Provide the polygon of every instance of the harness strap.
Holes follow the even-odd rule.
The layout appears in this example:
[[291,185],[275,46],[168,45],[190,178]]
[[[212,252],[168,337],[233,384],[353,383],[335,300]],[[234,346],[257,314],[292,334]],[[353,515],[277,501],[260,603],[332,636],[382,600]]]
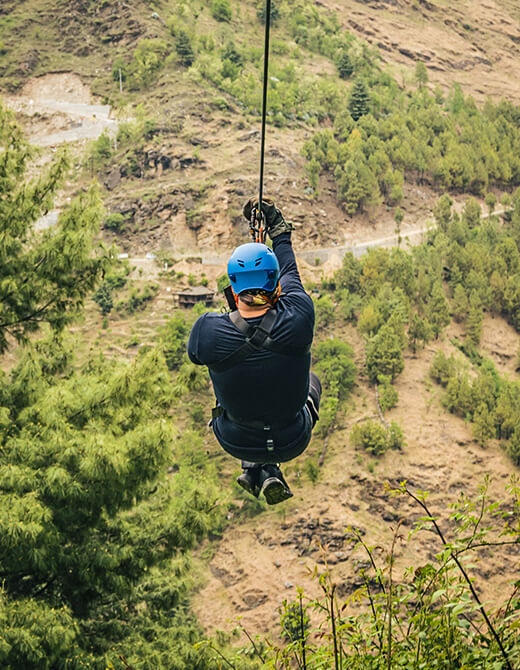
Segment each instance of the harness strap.
[[236,326],[245,336],[245,342],[236,350],[225,357],[220,361],[209,365],[210,369],[215,372],[222,372],[227,370],[246,359],[249,355],[255,351],[260,351],[271,332],[276,321],[277,313],[275,309],[269,309],[258,326],[254,327],[248,324],[240,315],[238,311],[230,313],[229,317]]

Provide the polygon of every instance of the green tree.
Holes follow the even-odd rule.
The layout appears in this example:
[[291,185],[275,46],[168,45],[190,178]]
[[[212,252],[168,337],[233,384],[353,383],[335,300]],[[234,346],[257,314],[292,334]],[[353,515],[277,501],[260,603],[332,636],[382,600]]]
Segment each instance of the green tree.
[[177,369],[180,365],[184,357],[186,350],[187,338],[189,329],[185,319],[182,314],[176,314],[173,318],[169,319],[160,331],[160,337],[167,366],[169,370]]
[[494,439],[496,436],[496,429],[494,416],[485,403],[481,403],[477,408],[473,417],[472,431],[475,438],[482,446],[486,447],[490,439]]
[[396,406],[398,401],[398,393],[394,386],[391,383],[391,377],[379,374],[377,382],[378,384],[379,402],[382,413]]
[[495,194],[491,192],[490,192],[486,194],[485,201],[487,208],[488,206],[488,211],[489,215],[492,215],[495,209],[497,201],[497,198]]
[[179,30],[176,34],[175,48],[181,62],[184,66],[188,67],[192,65],[195,59],[195,53],[189,36],[185,30]]
[[353,360],[353,350],[348,344],[337,339],[333,338],[319,343],[314,349],[314,353],[316,362],[316,371],[328,392],[332,395],[337,395],[341,398],[346,397],[354,385],[357,373],[356,367]]
[[340,78],[345,79],[349,79],[352,74],[354,70],[348,51],[346,49],[342,49],[339,53],[337,57],[337,67]]
[[417,314],[414,314],[408,328],[408,337],[409,345],[414,354],[417,350],[418,342],[422,342],[423,346],[431,339],[432,331],[430,324]]
[[446,231],[452,219],[452,212],[453,200],[445,193],[435,204],[433,210],[435,221],[441,230]]
[[404,369],[404,361],[402,352],[405,344],[405,340],[402,325],[391,319],[380,328],[376,335],[369,339],[366,348],[366,366],[369,378],[371,382],[376,382],[380,375],[384,375],[393,380]]
[[437,339],[444,326],[448,325],[450,321],[450,314],[448,302],[444,291],[440,281],[435,281],[432,287],[431,296],[427,306],[427,318],[432,327],[433,333],[436,339]]
[[370,98],[367,86],[362,78],[357,78],[354,82],[350,94],[348,104],[348,109],[351,116],[354,121],[358,121],[362,116],[368,114],[370,107]]
[[229,0],[212,0],[210,6],[210,10],[212,15],[217,21],[224,22],[230,22],[232,17],[232,9]]
[[110,287],[107,282],[103,282],[103,283],[97,290],[93,295],[93,299],[98,305],[103,315],[107,315],[112,310],[113,304],[113,300],[111,291]]
[[[212,495],[180,472],[176,479],[166,477],[171,458],[170,379],[162,358],[156,350],[140,356],[130,364],[99,358],[78,365],[61,331],[78,313],[88,292],[94,288],[111,259],[93,244],[102,217],[98,197],[93,189],[79,197],[60,218],[56,227],[41,234],[34,232],[33,223],[42,212],[50,208],[66,166],[60,158],[34,183],[25,175],[31,152],[9,114],[0,107],[0,229],[1,279],[0,352],[16,339],[25,346],[18,351],[19,362],[8,374],[0,370],[0,628],[0,668],[122,668],[121,656],[138,668],[215,668],[205,653],[193,651],[195,625],[181,605],[187,591],[181,550],[193,544],[211,521]],[[37,341],[36,330],[46,323],[50,338]]]
[[466,322],[466,338],[473,346],[477,346],[480,342],[482,330],[483,318],[483,309],[481,301],[477,294],[472,293],[469,303],[469,309]]
[[315,301],[316,327],[320,329],[328,328],[334,320],[334,314],[335,306],[330,296],[326,295],[322,295]]
[[165,41],[158,39],[143,39],[138,44],[134,52],[132,61],[130,65],[131,78],[135,87],[140,88],[149,86],[152,82],[156,74],[164,65],[165,59],[169,49],[168,45]]
[[93,254],[93,241],[102,219],[102,209],[96,189],[92,188],[77,198],[59,219],[58,225],[41,233],[34,230],[34,222],[52,207],[53,197],[62,182],[67,169],[67,161],[62,157],[58,158],[41,178],[24,182],[24,176],[33,152],[24,140],[10,113],[0,107],[0,249],[0,257],[4,259],[0,266],[0,353],[5,351],[9,338],[22,343],[45,322],[58,331],[63,329],[76,315],[110,261],[103,247],[97,246]]
[[425,86],[428,81],[428,74],[427,69],[424,63],[420,61],[417,61],[415,69],[415,80],[419,85],[421,87]]
[[469,307],[469,301],[465,290],[462,284],[457,284],[454,289],[453,302],[453,315],[456,321],[459,322],[465,321],[468,315]]

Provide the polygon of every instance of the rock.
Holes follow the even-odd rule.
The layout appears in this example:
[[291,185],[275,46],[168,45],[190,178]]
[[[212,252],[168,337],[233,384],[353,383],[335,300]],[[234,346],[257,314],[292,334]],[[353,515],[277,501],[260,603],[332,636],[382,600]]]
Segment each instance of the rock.
[[108,190],[113,190],[118,187],[121,182],[121,174],[119,166],[115,166],[108,175],[105,180],[105,185]]
[[285,584],[285,588],[289,589],[294,587],[294,584],[292,582],[288,581],[286,581]]
[[260,135],[260,131],[255,129],[250,131],[243,135],[238,138],[239,141],[247,141],[251,140],[256,139],[261,136]]
[[248,610],[257,608],[261,605],[267,600],[268,596],[267,594],[257,589],[255,589],[247,592],[242,596],[242,600],[245,604]]

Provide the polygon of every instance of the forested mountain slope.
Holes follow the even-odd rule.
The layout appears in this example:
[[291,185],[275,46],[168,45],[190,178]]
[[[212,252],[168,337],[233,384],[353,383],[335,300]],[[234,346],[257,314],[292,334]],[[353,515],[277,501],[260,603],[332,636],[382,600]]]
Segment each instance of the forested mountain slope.
[[[498,146],[493,136],[496,112],[491,108],[474,118],[472,96],[481,106],[489,95],[493,104],[520,99],[514,64],[518,54],[518,11],[514,2],[476,3],[421,2],[417,1],[318,3],[274,1],[269,102],[270,124],[267,145],[266,187],[302,226],[299,244],[316,247],[356,240],[366,229],[393,230],[396,206],[404,213],[403,231],[430,217],[434,199],[446,188],[456,197],[465,190],[484,197],[488,189],[498,192],[515,186],[518,172],[506,155],[516,147]],[[98,146],[104,161],[90,163],[107,187],[107,207],[124,218],[126,225],[118,240],[132,255],[180,245],[184,250],[229,248],[241,233],[239,213],[242,198],[256,189],[259,155],[258,137],[263,43],[260,4],[253,3],[141,2],[25,2],[2,3],[0,69],[2,90],[7,94],[20,93],[31,77],[57,71],[77,72],[99,101],[111,103],[120,117],[133,115],[136,105],[142,104],[148,130],[116,150]],[[362,142],[351,136],[351,114],[366,116],[360,125]],[[417,127],[429,128],[425,136],[417,136]],[[320,131],[333,132],[336,144]],[[481,153],[493,154],[483,161]],[[499,115],[509,120],[506,110]]]
[[[233,484],[239,465],[220,450],[206,424],[213,398],[207,373],[189,363],[185,351],[190,326],[206,308],[180,309],[172,299],[178,290],[197,284],[222,286],[223,264],[201,262],[247,239],[240,205],[257,187],[263,30],[261,2],[181,2],[5,0],[0,7],[0,87],[30,137],[81,126],[83,119],[49,109],[49,100],[108,103],[119,123],[92,143],[72,143],[68,163],[53,146],[35,156],[11,118],[0,106],[0,573],[0,663],[1,667],[210,670],[218,668],[514,668],[520,663],[518,576],[520,425],[520,167],[519,8],[514,0],[499,2],[274,0],[265,187],[295,224],[294,242],[302,251],[397,232],[395,249],[374,249],[359,259],[347,253],[336,268],[301,263],[303,279],[315,302],[317,321],[312,365],[325,384],[321,418],[307,452],[285,469],[295,499],[271,510]],[[430,218],[433,228],[413,250],[406,245],[406,230]],[[45,229],[39,223],[54,203],[64,214]],[[219,293],[211,309],[224,307]]]

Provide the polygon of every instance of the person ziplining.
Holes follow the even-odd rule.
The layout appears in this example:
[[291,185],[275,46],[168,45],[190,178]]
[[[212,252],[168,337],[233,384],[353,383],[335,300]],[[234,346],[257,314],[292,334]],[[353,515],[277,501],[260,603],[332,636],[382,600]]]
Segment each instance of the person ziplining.
[[[310,441],[312,430],[319,417],[321,385],[317,376],[310,372],[310,352],[314,327],[314,307],[301,282],[291,242],[292,225],[285,220],[281,212],[270,199],[263,199],[263,186],[271,1],[266,0],[266,16],[259,195],[258,199],[251,198],[243,208],[254,242],[237,247],[230,257],[227,268],[230,285],[226,293],[231,310],[229,314],[208,313],[201,316],[193,326],[188,343],[189,358],[193,363],[208,366],[217,402],[211,422],[216,439],[228,453],[242,461],[243,473],[236,479],[239,485],[257,498],[262,493],[269,504],[276,504],[291,497],[292,493],[277,464],[291,460],[303,452]],[[264,244],[266,232],[273,242],[273,250]]]
[[[227,314],[205,313],[193,325],[188,344],[188,356],[193,363],[208,366],[217,402],[211,422],[215,436],[226,452],[242,460],[243,473],[236,479],[239,485],[257,498],[262,493],[269,505],[291,498],[292,494],[277,464],[289,461],[302,453],[310,441],[312,429],[319,417],[321,385],[317,376],[310,371],[310,352],[314,327],[314,305],[302,286],[291,242],[292,225],[286,221],[275,204],[267,199],[261,204],[265,228],[273,243],[273,251],[263,243],[251,242],[237,247],[230,257],[227,268],[235,309]],[[259,205],[251,199],[244,207],[244,215],[249,221]]]

